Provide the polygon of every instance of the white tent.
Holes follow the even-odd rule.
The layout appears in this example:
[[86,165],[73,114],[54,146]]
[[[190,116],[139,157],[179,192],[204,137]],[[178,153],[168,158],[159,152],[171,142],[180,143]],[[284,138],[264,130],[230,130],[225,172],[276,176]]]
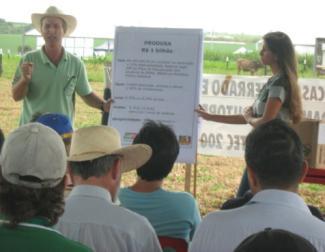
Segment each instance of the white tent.
[[248,52],[248,51],[245,47],[241,47],[239,48],[232,53],[234,54],[244,54]]
[[93,50],[94,51],[94,55],[99,56],[104,56],[108,54],[108,53],[113,51],[114,49],[114,42],[113,40],[109,40],[107,41],[106,41],[100,45],[95,47]]

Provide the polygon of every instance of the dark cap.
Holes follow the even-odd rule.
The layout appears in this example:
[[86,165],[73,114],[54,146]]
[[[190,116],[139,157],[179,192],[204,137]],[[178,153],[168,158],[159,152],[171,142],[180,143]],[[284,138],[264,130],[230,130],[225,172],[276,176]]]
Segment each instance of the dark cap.
[[265,230],[251,235],[241,242],[238,246],[233,252],[261,252],[259,251],[268,252],[317,252],[316,248],[306,239],[298,235],[291,232],[285,230],[277,229],[266,228]]

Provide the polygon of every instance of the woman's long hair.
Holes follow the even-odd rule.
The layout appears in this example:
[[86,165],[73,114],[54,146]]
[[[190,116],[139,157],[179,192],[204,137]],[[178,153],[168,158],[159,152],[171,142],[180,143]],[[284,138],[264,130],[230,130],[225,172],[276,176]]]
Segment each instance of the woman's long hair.
[[294,47],[292,43],[290,38],[285,33],[281,32],[270,32],[263,36],[264,41],[268,47],[271,52],[276,55],[277,59],[277,63],[282,72],[289,81],[289,106],[290,116],[293,122],[293,123],[297,123],[301,120],[303,112],[302,111],[302,107],[301,92],[298,84],[297,61],[295,52]]

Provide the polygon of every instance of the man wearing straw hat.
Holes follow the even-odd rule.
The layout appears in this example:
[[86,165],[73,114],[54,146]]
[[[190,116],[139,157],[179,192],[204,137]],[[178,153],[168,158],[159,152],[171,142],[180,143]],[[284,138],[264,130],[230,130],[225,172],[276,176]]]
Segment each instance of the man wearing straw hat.
[[66,205],[65,212],[58,222],[57,229],[63,233],[66,237],[80,242],[90,247],[95,251],[115,251],[152,252],[161,251],[159,243],[153,228],[145,218],[137,214],[116,205],[114,203],[120,185],[121,173],[135,169],[139,167],[149,160],[152,152],[150,146],[143,144],[137,144],[122,148],[120,141],[120,136],[117,130],[113,128],[105,126],[93,126],[76,130],[73,134],[69,157],[68,158],[70,171],[73,182],[75,185],[66,201]]
[[67,115],[73,123],[75,100],[75,93],[81,96],[85,103],[92,107],[97,108],[105,112],[109,111],[111,100],[105,101],[93,92],[89,84],[84,64],[80,59],[65,50],[62,44],[62,38],[70,35],[76,27],[77,23],[75,17],[65,14],[54,6],[50,6],[45,13],[34,13],[31,17],[33,26],[39,31],[44,39],[45,44],[41,49],[30,52],[23,56],[17,69],[13,81],[12,94],[14,101],[19,101],[23,100],[23,105],[20,120],[20,125],[27,123],[31,120],[32,116],[35,112],[53,112]]

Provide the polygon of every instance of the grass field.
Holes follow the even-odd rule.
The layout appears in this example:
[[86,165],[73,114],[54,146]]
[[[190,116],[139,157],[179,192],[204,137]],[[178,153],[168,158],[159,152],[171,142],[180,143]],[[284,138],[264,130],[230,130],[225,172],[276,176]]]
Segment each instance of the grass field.
[[[229,158],[217,156],[208,156],[198,155],[197,174],[197,193],[196,195],[202,215],[218,209],[223,202],[234,195],[240,180],[242,171],[245,164],[243,158]],[[14,102],[11,96],[11,79],[0,77],[0,126],[4,131],[6,135],[13,129],[17,127],[20,108],[21,103]],[[78,128],[90,125],[96,125],[100,124],[101,116],[100,112],[85,105],[78,96],[76,110],[75,127]],[[308,203],[318,207],[325,213],[325,186],[314,184],[302,184],[300,191],[301,195],[305,198]],[[171,173],[166,180],[165,187],[171,190],[184,191],[185,168],[181,165],[176,165]],[[132,184],[136,180],[135,173],[131,172],[123,175],[122,186],[126,186]],[[103,82],[93,82],[92,86],[95,91],[100,94],[103,92]]]
[[[203,67],[204,73],[217,74],[224,74],[237,75],[237,65],[235,60],[230,60],[227,66],[225,60],[204,60]],[[85,63],[87,70],[88,77],[89,81],[96,82],[104,82],[104,63],[112,60],[111,54],[109,57],[101,58],[102,57],[95,58],[91,58],[85,59]],[[3,70],[4,68],[3,76],[4,78],[11,79],[13,75],[20,58],[17,56],[13,56],[9,58],[5,55],[3,58]],[[299,64],[299,76],[302,78],[314,78],[315,76],[311,66],[305,70],[303,70],[303,66]],[[265,75],[265,68],[259,68],[255,75]],[[271,74],[269,69],[267,68],[267,74]],[[320,77],[325,79],[325,76]]]
[[22,35],[18,34],[0,34],[0,48],[3,48],[4,50],[3,54],[7,54],[7,49],[10,49],[10,51],[12,55],[16,55],[18,52],[18,47],[22,45],[24,42],[24,44],[29,46],[32,48],[36,48],[36,38],[34,37],[27,36],[23,37]]
[[[236,60],[239,58],[246,58],[258,60],[259,58],[259,53],[256,49],[255,43],[247,43],[237,44],[225,42],[223,43],[216,43],[212,41],[209,42],[205,41],[203,46],[204,54],[204,62],[203,67],[205,73],[236,74],[237,72]],[[4,52],[4,58],[7,58],[7,49],[11,49],[12,56],[17,54],[17,49],[22,43],[24,38],[24,43],[32,48],[36,48],[36,37],[24,36],[17,34],[13,35],[5,34],[0,34],[0,48],[3,48]],[[108,58],[98,58],[94,59],[92,58],[86,59],[86,63],[89,80],[92,81],[103,82],[103,71],[104,67],[103,62],[112,60],[111,54]],[[306,78],[310,78],[315,76],[313,69],[313,64],[314,60],[313,55],[298,55],[299,66],[299,76]],[[234,51],[241,47],[244,47],[251,51],[246,54],[233,54]],[[6,78],[11,78],[14,68],[4,66],[9,70],[3,74]],[[94,39],[94,46],[97,46],[103,43],[106,39]],[[263,75],[265,70],[260,68],[256,75]],[[17,60],[17,57],[12,57],[13,61]],[[229,60],[228,65],[226,63],[227,56]],[[303,65],[304,61],[306,61],[307,65]],[[245,38],[244,33],[241,37]],[[3,62],[7,64],[11,62]],[[269,69],[267,73],[270,73]]]
[[[3,54],[7,54],[7,49],[10,49],[11,54],[13,55],[17,55],[18,53],[18,47],[22,45],[23,43],[31,48],[36,48],[36,37],[34,36],[24,36],[21,34],[0,34],[0,47],[4,50]],[[94,47],[98,46],[108,40],[104,39],[95,39],[94,42]]]

